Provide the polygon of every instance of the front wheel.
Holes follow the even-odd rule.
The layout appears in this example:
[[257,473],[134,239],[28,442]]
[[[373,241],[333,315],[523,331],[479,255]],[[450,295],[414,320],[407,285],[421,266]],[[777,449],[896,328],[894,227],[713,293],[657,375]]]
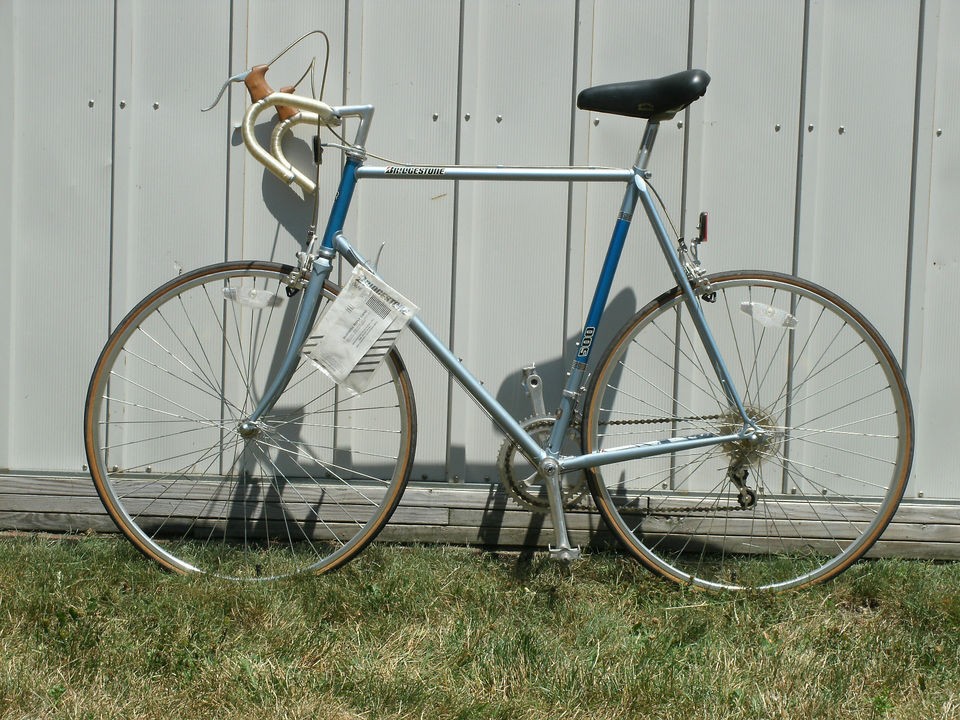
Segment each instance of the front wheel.
[[[761,431],[758,438],[597,467],[587,477],[600,514],[629,551],[650,568],[673,581],[714,589],[786,589],[821,582],[843,571],[872,546],[892,517],[903,494],[911,467],[914,433],[910,399],[898,364],[878,332],[851,305],[816,285],[786,275],[740,271],[711,277],[716,302],[699,301],[746,411]],[[736,433],[745,425],[723,391],[694,326],[682,293],[676,288],[643,307],[620,332],[599,363],[585,403],[583,442],[585,452],[691,435]]]
[[[230,578],[257,579],[333,569],[352,557],[373,539],[394,511],[411,469],[416,435],[415,408],[408,375],[397,351],[388,353],[363,394],[340,389],[310,362],[303,359],[274,408],[253,427],[246,422],[283,357],[303,292],[288,297],[286,279],[292,268],[264,261],[213,265],[179,277],[150,294],[122,320],[105,345],[91,379],[85,409],[85,445],[90,468],[99,495],[116,524],[140,550],[170,570],[206,572]],[[325,284],[320,312],[336,295],[337,287]]]

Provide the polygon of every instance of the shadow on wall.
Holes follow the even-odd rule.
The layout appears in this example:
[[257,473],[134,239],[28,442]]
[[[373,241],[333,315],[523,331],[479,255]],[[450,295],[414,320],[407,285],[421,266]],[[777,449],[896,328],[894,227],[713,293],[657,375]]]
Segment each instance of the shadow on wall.
[[[265,258],[272,261],[288,263],[295,262],[295,253],[304,249],[307,231],[313,219],[314,200],[312,196],[302,197],[299,191],[287,187],[265,168],[261,176],[261,191],[263,202],[277,223],[269,252],[265,255],[264,251],[258,248],[255,254],[259,260]],[[289,135],[283,145],[286,158],[298,168],[313,168],[312,148],[305,140]],[[274,125],[272,121],[255,126],[254,131],[257,140],[264,148],[269,146],[271,133]],[[281,228],[297,242],[297,248],[287,245]],[[243,144],[241,134],[237,129],[231,142],[235,146]],[[252,253],[242,252],[245,257]]]
[[[501,546],[503,529],[509,524],[515,525],[519,522],[524,535],[517,544],[527,553],[533,552],[534,548],[551,544],[553,538],[549,514],[529,513],[525,520],[509,519],[512,511],[519,507],[509,496],[499,480],[499,472],[495,464],[468,471],[471,475],[489,477],[491,481],[478,532],[478,539],[482,545],[493,547]],[[595,352],[588,367],[588,374],[596,367],[606,348],[637,309],[636,295],[632,289],[626,288],[608,302],[603,322],[596,335]],[[543,381],[544,401],[548,416],[558,407],[563,386],[570,363],[575,355],[579,338],[579,333],[565,341],[563,357],[554,358],[536,366]],[[525,418],[534,414],[533,406],[522,385],[523,373],[521,369],[504,379],[496,398],[516,417]],[[590,546],[605,547],[611,544],[610,535],[602,525],[590,533]],[[589,506],[589,501],[581,500],[580,506]],[[583,384],[589,385],[589,374]]]

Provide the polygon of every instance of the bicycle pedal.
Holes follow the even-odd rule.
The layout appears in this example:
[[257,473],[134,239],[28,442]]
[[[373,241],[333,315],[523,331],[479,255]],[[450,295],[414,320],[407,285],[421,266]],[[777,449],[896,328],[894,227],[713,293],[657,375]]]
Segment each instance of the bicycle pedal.
[[551,560],[564,563],[570,563],[580,559],[581,555],[581,548],[578,546],[574,548],[557,548],[549,545],[548,549]]

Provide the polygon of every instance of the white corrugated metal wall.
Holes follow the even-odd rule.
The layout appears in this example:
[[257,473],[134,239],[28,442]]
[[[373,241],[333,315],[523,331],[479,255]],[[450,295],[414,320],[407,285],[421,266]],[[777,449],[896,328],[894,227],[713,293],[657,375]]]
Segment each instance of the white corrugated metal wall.
[[[839,291],[872,318],[905,361],[920,429],[911,495],[960,500],[951,444],[958,435],[957,327],[952,317],[960,287],[960,252],[952,236],[960,218],[960,98],[955,80],[960,7],[945,0],[550,0],[310,0],[266,1],[4,0],[0,3],[0,67],[0,92],[13,103],[0,117],[0,267],[0,329],[9,340],[0,358],[0,467],[12,472],[79,473],[84,462],[80,422],[87,377],[109,329],[144,293],[182,269],[232,257],[292,259],[309,219],[311,205],[245,157],[236,129],[246,103],[238,91],[211,113],[199,114],[228,75],[268,59],[305,29],[324,28],[333,40],[325,100],[377,105],[370,150],[404,162],[481,164],[627,164],[633,160],[642,122],[572,110],[576,91],[591,84],[654,76],[693,65],[714,77],[706,98],[662,128],[653,162],[654,179],[678,222],[691,226],[699,209],[711,210],[712,241],[704,253],[710,270],[750,266],[797,273]],[[423,317],[518,416],[530,413],[519,386],[519,367],[535,360],[548,381],[558,379],[584,311],[621,198],[618,187],[551,184],[383,183],[362,183],[347,234],[369,255],[386,242],[380,267],[423,306]],[[442,481],[493,478],[498,438],[487,420],[415,344],[405,340],[421,417],[417,475]],[[623,316],[670,284],[646,229],[636,224],[612,296],[614,315]],[[300,48],[269,73],[275,88],[295,79],[307,62]],[[328,161],[323,192],[330,196],[338,168]]]

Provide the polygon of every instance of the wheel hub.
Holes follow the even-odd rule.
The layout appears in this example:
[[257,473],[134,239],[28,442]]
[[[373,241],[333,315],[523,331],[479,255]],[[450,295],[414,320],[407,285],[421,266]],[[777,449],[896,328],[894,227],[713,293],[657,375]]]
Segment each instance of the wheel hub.
[[[783,430],[777,424],[774,413],[767,409],[751,406],[745,406],[747,414],[761,432],[750,437],[723,444],[723,449],[729,458],[731,467],[756,467],[765,459],[778,453],[783,440]],[[718,431],[722,434],[733,434],[739,432],[743,425],[742,417],[737,409],[731,409],[720,418]]]
[[240,436],[245,439],[252,439],[258,436],[261,431],[260,423],[246,419],[239,424],[237,431]]

